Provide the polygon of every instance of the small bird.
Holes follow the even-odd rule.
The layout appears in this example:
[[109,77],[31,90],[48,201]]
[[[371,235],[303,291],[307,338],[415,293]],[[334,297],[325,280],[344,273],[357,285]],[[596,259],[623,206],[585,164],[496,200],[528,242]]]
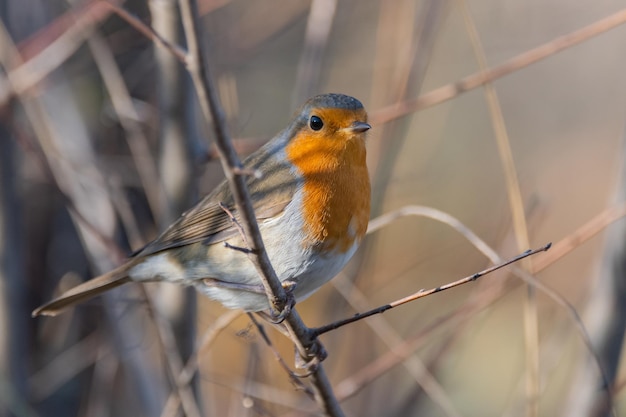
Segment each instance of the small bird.
[[[252,203],[267,253],[279,279],[298,301],[303,300],[336,275],[354,254],[366,232],[370,213],[370,184],[366,161],[365,134],[371,127],[367,122],[367,114],[361,102],[350,96],[339,94],[324,94],[310,98],[295,114],[287,127],[243,162],[245,172],[260,172],[260,176],[246,176]],[[115,269],[69,290],[56,299],[33,310],[33,317],[41,315],[53,316],[70,306],[128,282],[160,281],[194,286],[198,291],[230,308],[252,312],[270,309],[270,305],[257,272],[245,253],[238,249],[247,246],[234,220],[238,215],[228,184],[224,181],[155,239],[130,257],[127,262]]]

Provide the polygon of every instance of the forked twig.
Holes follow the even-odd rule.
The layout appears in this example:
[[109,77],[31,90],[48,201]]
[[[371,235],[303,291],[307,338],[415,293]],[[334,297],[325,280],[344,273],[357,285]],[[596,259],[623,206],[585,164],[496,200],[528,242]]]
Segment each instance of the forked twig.
[[308,396],[314,400],[314,394],[301,380],[301,376],[289,368],[286,362],[273,344],[266,331],[264,326],[260,323],[252,313],[247,313],[248,316],[257,329],[261,337],[265,343],[270,349],[276,360],[287,374],[295,389],[303,391]]
[[532,250],[528,250],[523,253],[503,262],[490,267],[474,274],[444,285],[426,290],[421,290],[413,294],[363,313],[356,314],[352,317],[322,326],[317,328],[311,329],[315,336],[318,336],[343,326],[377,314],[381,314],[388,310],[424,297],[474,281],[481,277],[511,264],[538,253],[546,251],[550,249],[552,243],[549,243],[540,248]]
[[244,253],[249,254],[253,253],[251,249],[246,235],[241,225],[232,212],[223,202],[219,202],[219,206],[228,216],[234,226],[236,227],[246,246],[244,247],[240,247],[229,244],[227,241],[224,241],[224,246],[230,249],[236,250]]

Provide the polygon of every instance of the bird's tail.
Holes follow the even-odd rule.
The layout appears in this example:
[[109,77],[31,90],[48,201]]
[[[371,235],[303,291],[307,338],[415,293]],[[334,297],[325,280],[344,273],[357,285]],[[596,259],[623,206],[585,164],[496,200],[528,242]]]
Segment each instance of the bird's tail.
[[36,317],[40,315],[49,316],[55,316],[67,308],[77,303],[85,301],[106,291],[124,284],[130,281],[128,274],[128,270],[133,266],[133,262],[128,262],[115,269],[81,284],[67,291],[57,298],[39,307],[32,312],[32,317]]

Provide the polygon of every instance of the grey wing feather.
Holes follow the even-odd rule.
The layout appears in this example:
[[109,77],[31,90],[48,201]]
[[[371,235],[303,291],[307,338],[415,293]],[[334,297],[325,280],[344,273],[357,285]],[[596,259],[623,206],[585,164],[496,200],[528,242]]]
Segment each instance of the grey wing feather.
[[[145,256],[169,249],[201,242],[208,245],[218,243],[237,235],[239,231],[232,221],[228,213],[220,207],[220,202],[237,218],[239,217],[233,198],[229,191],[227,182],[222,182],[215,190],[205,197],[195,206],[186,212],[157,238],[132,256]],[[297,185],[296,180],[289,166],[279,163],[272,155],[279,150],[275,141],[271,141],[264,147],[266,152],[257,152],[247,159],[243,164],[245,168],[260,170],[262,175],[261,179],[250,176],[247,181],[256,217],[259,221],[275,216],[282,212],[291,200]]]

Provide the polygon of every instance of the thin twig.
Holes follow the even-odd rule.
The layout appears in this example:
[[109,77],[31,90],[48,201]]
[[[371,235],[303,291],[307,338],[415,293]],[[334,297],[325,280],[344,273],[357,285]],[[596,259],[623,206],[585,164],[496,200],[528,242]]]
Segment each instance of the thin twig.
[[436,105],[454,98],[463,93],[510,74],[516,71],[608,31],[626,23],[626,9],[623,9],[605,18],[525,52],[501,64],[486,71],[480,71],[455,82],[438,88],[415,99],[402,101],[370,113],[370,121],[374,124],[382,124],[422,109]]
[[[183,385],[178,384],[178,378],[183,369],[182,360],[178,352],[173,332],[169,323],[160,316],[154,307],[151,296],[145,286],[140,286],[146,302],[147,311],[152,321],[155,325],[161,350],[165,358],[166,368],[167,373],[174,386],[174,390],[179,398],[184,411],[187,417],[201,417],[200,411],[189,384]],[[176,415],[177,408],[172,415]]]
[[178,378],[178,385],[184,385],[190,383],[198,366],[198,359],[201,354],[207,351],[220,333],[224,329],[237,318],[241,316],[242,312],[238,310],[232,310],[222,315],[207,328],[198,347],[192,356],[188,359],[186,364]]
[[274,357],[281,367],[286,372],[289,377],[290,381],[297,390],[300,390],[307,394],[310,398],[314,399],[314,393],[301,381],[301,377],[292,370],[289,367],[278,351],[274,346],[266,331],[264,326],[258,321],[252,313],[247,313],[248,316],[257,329],[261,337],[272,353]]
[[[366,366],[350,377],[336,385],[336,395],[342,401],[354,395],[370,382],[402,362],[416,350],[433,330],[460,318],[481,310],[504,295],[504,288],[485,298],[480,302],[448,314],[431,323],[427,327]],[[424,216],[447,224],[463,236],[493,263],[499,263],[502,258],[470,229],[449,214],[433,208],[421,206],[407,206],[381,216],[370,221],[368,233],[372,233],[404,216]],[[537,262],[533,272],[537,273],[571,250],[574,244],[584,242],[609,224],[626,216],[626,203],[604,211],[570,235],[553,245],[553,248],[562,248],[558,256],[551,256],[553,249],[544,256],[552,261]],[[520,269],[513,265],[511,269],[514,275],[534,285],[565,309],[574,322],[586,348],[597,366],[605,384],[608,379],[586,329],[575,307],[561,295],[526,271]]]
[[208,375],[202,378],[207,382],[240,393],[245,396],[254,398],[283,407],[291,409],[295,415],[300,416],[304,415],[315,414],[315,409],[302,404],[301,396],[294,394],[294,389],[279,389],[274,385],[233,376],[234,375],[216,375],[212,380]]
[[[176,386],[183,387],[190,385],[198,368],[198,359],[201,353],[205,352],[212,344],[221,331],[223,330],[234,320],[240,316],[243,312],[236,310],[232,310],[218,317],[204,333],[202,340],[187,361],[187,362],[180,372],[176,381]],[[174,390],[170,394],[160,416],[164,417],[176,415],[178,408],[181,404],[180,397]]]
[[241,225],[232,212],[224,203],[220,201],[219,203],[219,207],[226,213],[234,226],[236,227],[244,242],[248,247],[250,246],[248,242],[247,237]]
[[336,384],[336,395],[342,401],[354,396],[366,386],[379,377],[385,374],[399,364],[406,360],[406,358],[414,354],[417,349],[424,343],[435,330],[440,329],[445,325],[454,325],[471,315],[487,307],[499,297],[503,295],[503,291],[501,291],[474,303],[466,306],[456,311],[444,315],[427,324],[425,328],[407,338],[400,344],[395,346],[366,365],[350,376]]
[[388,310],[430,295],[456,287],[476,280],[481,277],[532,255],[549,250],[551,242],[542,247],[537,249],[527,251],[501,263],[492,266],[474,274],[450,283],[427,290],[420,290],[415,293],[392,302],[363,313],[359,313],[350,318],[342,320],[317,328],[311,329],[314,333],[317,336],[336,329],[343,326],[363,319],[376,314],[381,314]]

